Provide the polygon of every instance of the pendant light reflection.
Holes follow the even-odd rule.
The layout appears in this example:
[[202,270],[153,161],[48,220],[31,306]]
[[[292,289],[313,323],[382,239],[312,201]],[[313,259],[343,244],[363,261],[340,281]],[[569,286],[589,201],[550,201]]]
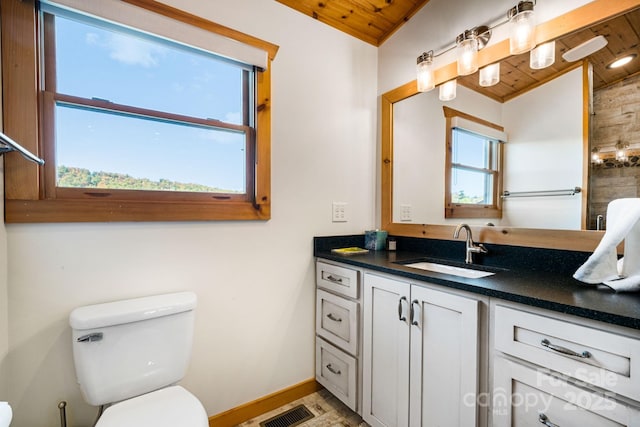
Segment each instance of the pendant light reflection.
[[420,92],[426,92],[434,89],[435,85],[435,80],[433,68],[433,51],[429,51],[424,53],[417,58],[417,90]]
[[479,76],[479,82],[480,86],[485,87],[489,87],[497,84],[500,80],[500,63],[494,63],[480,69]]
[[629,146],[629,144],[624,143],[620,141],[615,145],[616,153],[616,160],[621,162],[625,162],[629,159],[628,158],[626,150]]
[[440,101],[449,101],[455,99],[457,86],[456,79],[452,79],[454,80],[450,80],[439,86],[439,97]]
[[530,67],[533,69],[540,69],[545,68],[551,65],[555,62],[555,40],[547,43],[540,45],[534,48],[530,53]]
[[508,11],[507,15],[510,25],[510,53],[513,55],[523,53],[532,49],[535,45],[535,31],[534,12],[533,12],[535,1],[520,1],[517,5]]

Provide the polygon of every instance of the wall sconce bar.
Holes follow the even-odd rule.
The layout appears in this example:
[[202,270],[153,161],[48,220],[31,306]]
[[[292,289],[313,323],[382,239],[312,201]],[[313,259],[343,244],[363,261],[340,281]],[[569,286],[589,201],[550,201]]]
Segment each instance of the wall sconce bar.
[[572,189],[550,190],[532,191],[511,192],[504,190],[501,196],[502,198],[523,197],[536,197],[559,196],[572,196],[582,192],[581,187],[575,187]]
[[[495,60],[489,55],[481,60],[479,53],[489,42],[493,29],[506,24],[510,24],[509,51],[511,55],[530,52],[530,68],[535,69],[545,68],[555,63],[555,43],[553,39],[537,44],[538,38],[545,39],[537,36],[534,14],[534,7],[537,0],[523,0],[507,11],[507,19],[491,26],[481,25],[465,31],[456,37],[454,45],[436,53],[432,50],[422,53],[417,59],[417,84],[418,92],[426,92],[431,90],[443,80],[436,78],[433,63],[433,59],[451,50],[456,49],[456,73],[453,77],[473,74],[480,69],[479,84],[484,87],[492,86],[500,82],[499,62]],[[444,101],[441,90],[440,99]]]
[[16,151],[20,153],[24,158],[40,165],[44,165],[45,161],[32,153],[23,147],[8,136],[2,132],[0,132],[0,151],[0,155],[1,155],[7,152]]

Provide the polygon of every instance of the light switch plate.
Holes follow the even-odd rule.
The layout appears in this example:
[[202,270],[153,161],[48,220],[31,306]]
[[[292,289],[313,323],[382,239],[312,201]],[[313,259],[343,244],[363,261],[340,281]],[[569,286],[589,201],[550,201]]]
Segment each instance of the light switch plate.
[[412,221],[412,206],[408,204],[403,204],[401,205],[400,206],[400,220],[403,221]]
[[332,202],[332,222],[348,222],[347,209],[347,202]]

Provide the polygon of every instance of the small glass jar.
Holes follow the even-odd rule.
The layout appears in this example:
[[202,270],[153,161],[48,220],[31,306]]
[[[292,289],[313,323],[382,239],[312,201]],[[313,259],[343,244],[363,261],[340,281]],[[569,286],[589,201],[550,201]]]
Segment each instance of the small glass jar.
[[395,237],[388,237],[387,240],[387,250],[390,251],[396,251],[397,247],[397,242]]

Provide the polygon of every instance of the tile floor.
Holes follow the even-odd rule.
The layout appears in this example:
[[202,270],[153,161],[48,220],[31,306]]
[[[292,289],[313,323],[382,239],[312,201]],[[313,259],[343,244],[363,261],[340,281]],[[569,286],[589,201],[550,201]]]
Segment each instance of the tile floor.
[[240,424],[236,427],[259,427],[259,423],[268,419],[300,404],[304,404],[308,410],[314,414],[315,417],[297,426],[307,427],[368,427],[368,425],[362,421],[361,417],[356,414],[348,408],[340,401],[324,389],[316,392],[281,407],[272,411]]

